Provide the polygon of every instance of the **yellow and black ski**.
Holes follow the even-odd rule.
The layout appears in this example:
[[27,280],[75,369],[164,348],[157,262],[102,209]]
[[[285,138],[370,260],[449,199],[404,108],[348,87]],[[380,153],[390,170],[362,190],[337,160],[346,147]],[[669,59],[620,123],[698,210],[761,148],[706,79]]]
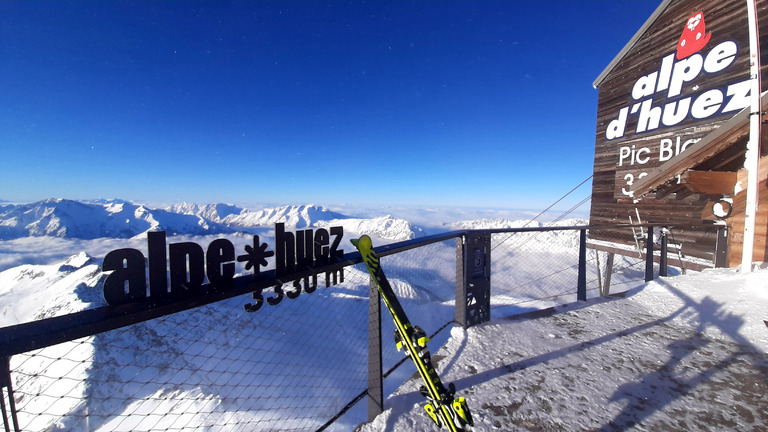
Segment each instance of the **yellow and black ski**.
[[393,319],[396,328],[395,339],[398,350],[404,349],[406,353],[413,361],[424,383],[421,387],[421,392],[427,399],[427,403],[424,407],[430,417],[439,428],[444,423],[449,430],[454,432],[470,430],[473,425],[472,417],[464,397],[455,397],[455,386],[451,383],[446,390],[431,362],[431,356],[425,344],[430,340],[418,326],[412,326],[394,293],[381,267],[379,259],[373,250],[372,242],[369,236],[364,235],[358,239],[350,241],[359,250],[371,276],[375,281],[379,291]]

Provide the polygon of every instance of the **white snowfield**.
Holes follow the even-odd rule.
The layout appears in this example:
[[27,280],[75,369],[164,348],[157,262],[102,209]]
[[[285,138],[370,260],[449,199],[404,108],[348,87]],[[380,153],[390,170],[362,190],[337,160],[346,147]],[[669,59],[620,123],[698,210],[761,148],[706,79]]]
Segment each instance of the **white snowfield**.
[[[768,428],[768,322],[768,269],[745,275],[730,269],[716,269],[680,276],[663,278],[628,292],[626,298],[594,299],[555,308],[551,313],[497,319],[465,331],[453,328],[450,341],[437,352],[437,369],[444,381],[455,382],[459,394],[467,397],[475,420],[475,431],[618,431],[622,430],[759,431]],[[385,412],[360,431],[437,430],[423,411],[418,380],[411,379],[385,401]]]
[[[468,400],[478,431],[766,430],[768,420],[768,268],[747,275],[725,268],[665,278],[646,284],[628,282],[643,274],[613,275],[616,288],[628,290],[626,297],[594,298],[533,314],[510,316],[519,303],[532,300],[540,292],[560,295],[562,279],[544,278],[532,261],[549,271],[574,266],[578,231],[559,231],[539,234],[519,234],[494,242],[492,280],[492,321],[466,330],[445,330],[430,344],[440,376]],[[118,330],[12,357],[10,364],[23,430],[315,430],[366,387],[368,278],[364,268],[349,267],[344,282],[250,314],[242,309],[251,296],[233,299]],[[364,233],[374,234],[376,246],[441,230],[522,226],[525,222],[495,216],[420,227],[396,216],[351,217],[316,206],[289,206],[254,212],[223,205],[201,206],[186,204],[160,211],[119,201],[82,205],[53,200],[26,207],[3,207],[10,219],[2,223],[11,239],[0,240],[0,327],[102,306],[100,260],[107,251],[120,247],[147,248],[140,231],[123,238],[95,238],[97,226],[112,227],[109,216],[127,212],[156,215],[174,229],[173,220],[205,220],[208,229],[168,239],[206,244],[222,235],[213,228],[236,229],[240,234],[227,234],[240,250],[254,232],[273,245],[269,226],[238,226],[233,221],[245,215],[262,224],[292,223],[291,229],[344,225],[345,241]],[[454,245],[450,242],[384,258],[382,264],[412,322],[431,332],[453,319]],[[407,363],[385,381],[385,412],[372,423],[359,426],[362,431],[437,431],[425,413],[417,379],[407,379],[413,371]],[[366,419],[364,400],[328,430],[351,430]],[[382,329],[386,368],[401,358],[391,342],[392,326],[385,314]],[[322,380],[324,386],[310,389],[314,400],[295,399],[308,374]],[[44,236],[30,228],[21,238],[22,218],[32,227],[59,226]],[[88,227],[74,213],[95,218]],[[569,220],[559,225],[581,225],[585,221]],[[88,234],[82,238],[66,237],[75,232]],[[145,230],[147,218],[133,227]]]

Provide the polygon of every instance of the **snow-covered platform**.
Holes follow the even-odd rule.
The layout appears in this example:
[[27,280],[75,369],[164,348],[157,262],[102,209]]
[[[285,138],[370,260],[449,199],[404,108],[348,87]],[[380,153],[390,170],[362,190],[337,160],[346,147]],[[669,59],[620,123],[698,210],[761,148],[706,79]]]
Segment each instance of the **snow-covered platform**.
[[[714,430],[766,430],[768,422],[768,323],[768,270],[747,274],[720,269],[654,281],[621,297],[594,299],[537,313],[494,320],[466,331],[453,328],[451,340],[436,353],[437,367],[445,382],[453,381],[461,394],[467,397],[475,419],[475,431]],[[437,430],[422,410],[423,398],[418,391],[419,381],[410,379],[385,402],[385,412],[374,421],[359,428],[364,431]]]

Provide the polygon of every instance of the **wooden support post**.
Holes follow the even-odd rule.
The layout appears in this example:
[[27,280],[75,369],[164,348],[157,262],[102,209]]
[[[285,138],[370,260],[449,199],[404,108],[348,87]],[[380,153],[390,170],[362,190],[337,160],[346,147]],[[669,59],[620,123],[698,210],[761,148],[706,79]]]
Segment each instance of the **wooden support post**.
[[602,297],[603,290],[601,278],[601,271],[599,257],[599,251],[595,250],[596,261],[597,275],[598,288],[601,295]]
[[602,292],[602,296],[608,296],[609,294],[611,282],[613,266],[614,262],[614,253],[609,251],[606,266],[606,271],[604,287],[604,291]]

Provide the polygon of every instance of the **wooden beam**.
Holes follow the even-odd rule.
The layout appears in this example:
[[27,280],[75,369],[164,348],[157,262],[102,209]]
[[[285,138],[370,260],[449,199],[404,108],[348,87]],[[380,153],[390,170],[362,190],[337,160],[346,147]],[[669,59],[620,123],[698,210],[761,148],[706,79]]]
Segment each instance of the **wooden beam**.
[[[706,264],[685,259],[680,260],[677,256],[671,255],[673,256],[668,256],[668,265],[689,270],[700,271],[710,268],[714,268],[714,263]],[[628,249],[602,244],[587,242],[587,248],[610,253],[637,258],[638,258],[638,251],[634,249]],[[640,256],[644,261],[646,257],[645,251],[640,251]],[[660,262],[660,256],[654,255],[654,262]]]
[[703,171],[688,170],[681,175],[680,184],[684,185],[692,192],[717,195],[733,195],[737,180],[737,172]]

